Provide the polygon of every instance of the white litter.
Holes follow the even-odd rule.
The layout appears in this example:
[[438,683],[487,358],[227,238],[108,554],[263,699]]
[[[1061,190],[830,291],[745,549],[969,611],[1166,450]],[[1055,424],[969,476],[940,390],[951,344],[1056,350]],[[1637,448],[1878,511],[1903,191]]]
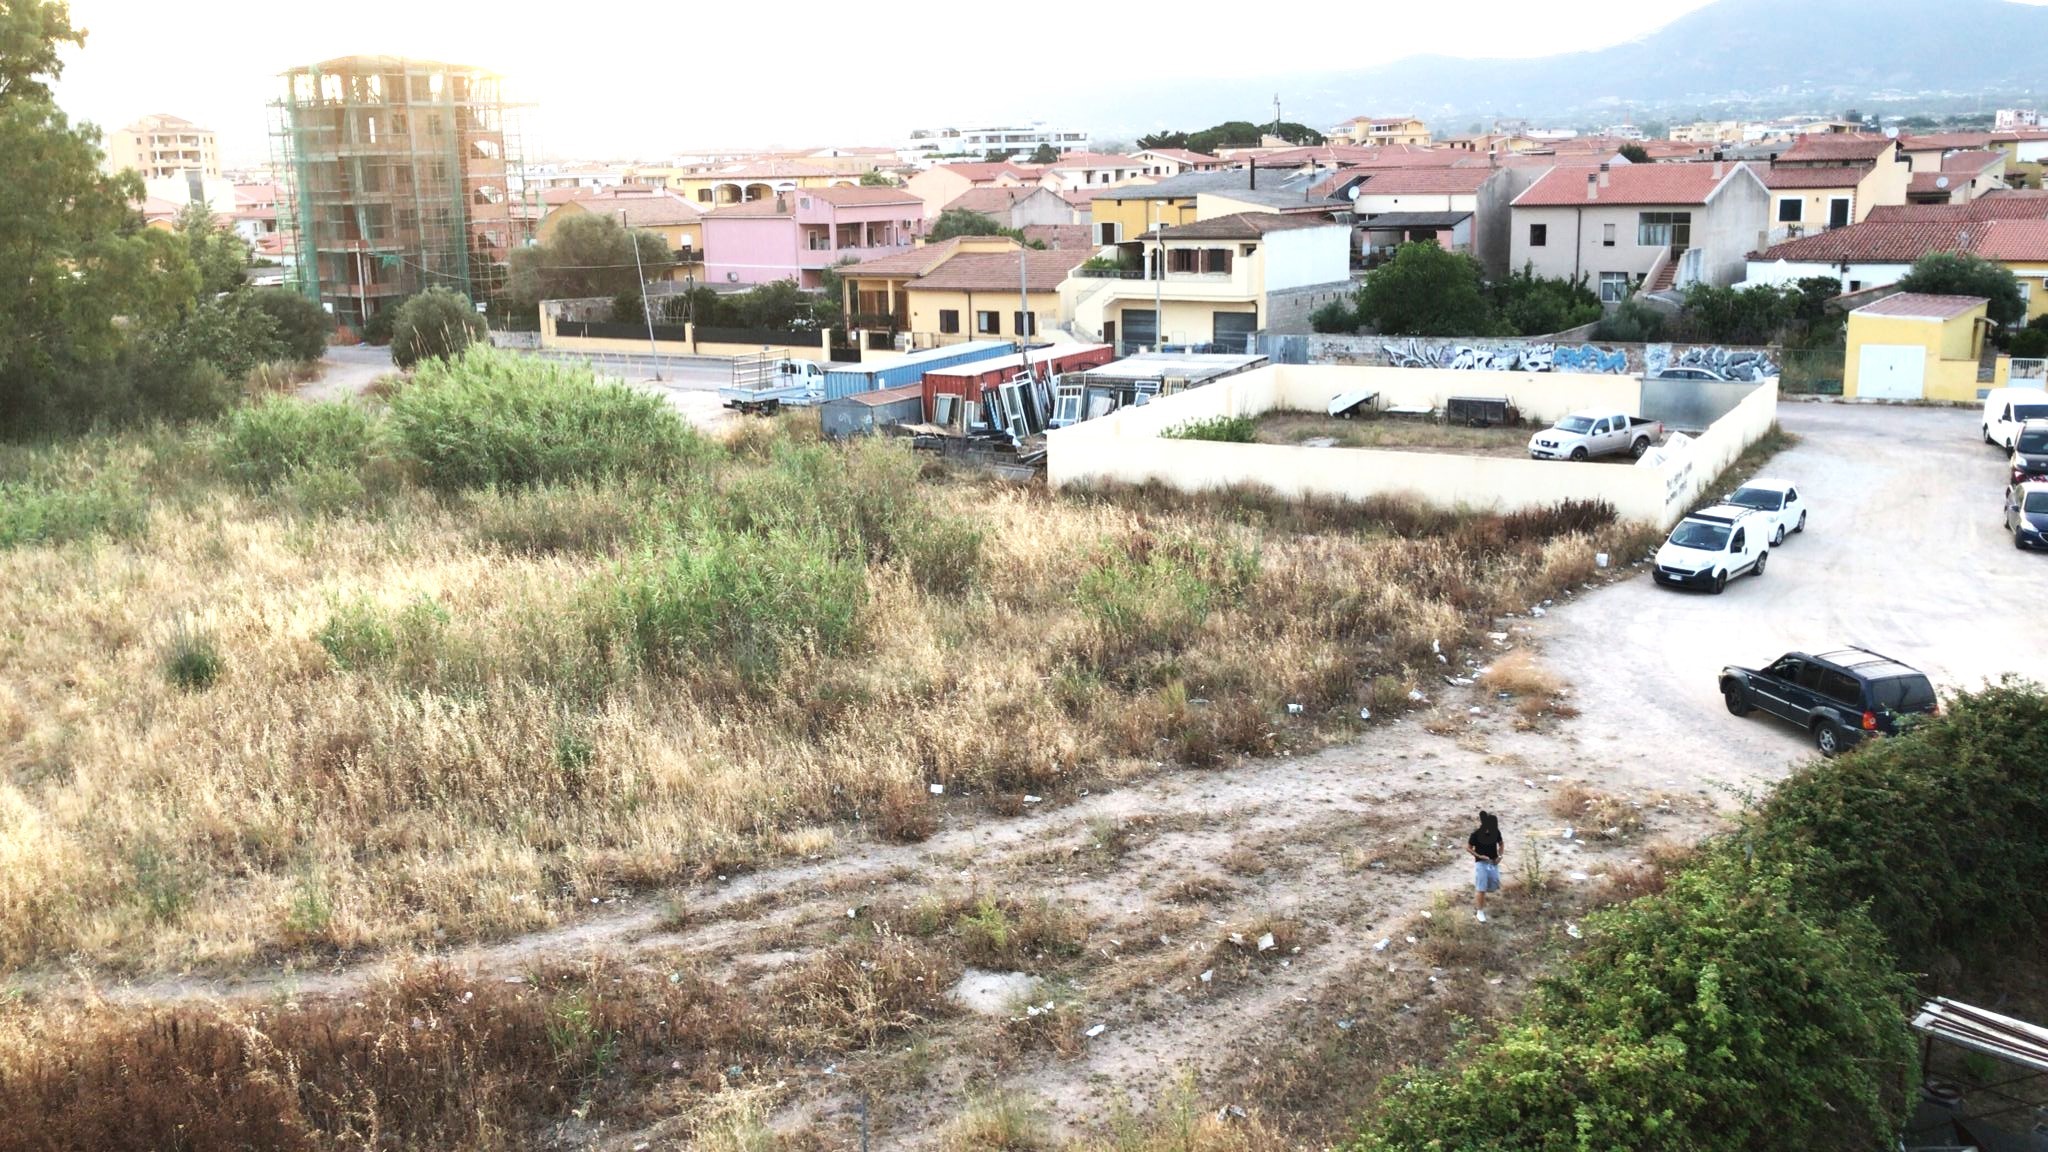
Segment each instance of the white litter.
[[1439,641],[1433,637],[1432,642],[1432,653],[1441,654],[1441,649]]
[[1098,1024],[1088,1029],[1085,1035],[1089,1038],[1094,1038],[1099,1036],[1106,1031],[1106,1024]]
[[934,783],[928,786],[930,793],[934,795],[942,795],[945,790],[945,786],[940,783]]
[[1575,924],[1567,923],[1565,927],[1565,931],[1568,936],[1574,939],[1581,939],[1582,935],[1581,931]]
[[1413,935],[1407,935],[1404,940],[1408,943],[1413,944],[1417,942],[1417,938]]
[[1371,717],[1370,709],[1362,707],[1359,712],[1359,718],[1363,721],[1369,721]]
[[1433,912],[1424,909],[1420,914],[1423,919],[1433,919]]
[[1245,942],[1241,933],[1229,933],[1229,941],[1234,944],[1240,946]]
[[1257,949],[1260,953],[1276,947],[1276,942],[1273,934],[1269,932],[1261,936],[1257,943]]
[[1374,952],[1383,952],[1390,946],[1391,938],[1384,938],[1373,946]]
[[1595,555],[1596,567],[1603,569],[1609,567],[1610,561],[1609,553],[1601,552]]
[[1540,618],[1546,615],[1545,611],[1539,607],[1532,607],[1529,614],[1533,617]]
[[1023,803],[1028,804],[1036,804],[1042,802],[1042,797],[1027,794],[1023,799]]
[[1303,705],[1296,703],[1288,703],[1287,708],[1288,714],[1299,715],[1304,711]]
[[1198,978],[1202,983],[1207,983],[1211,982],[1213,975],[1213,969],[1203,971]]
[[846,914],[848,919],[857,919],[858,913],[857,908],[848,908]]
[[1574,827],[1568,825],[1562,831],[1561,838],[1567,841],[1572,840],[1574,836]]
[[1426,702],[1426,696],[1418,690],[1411,689],[1408,694],[1408,699],[1412,702]]
[[1591,878],[1587,873],[1579,871],[1568,872],[1568,879],[1573,882],[1583,882]]

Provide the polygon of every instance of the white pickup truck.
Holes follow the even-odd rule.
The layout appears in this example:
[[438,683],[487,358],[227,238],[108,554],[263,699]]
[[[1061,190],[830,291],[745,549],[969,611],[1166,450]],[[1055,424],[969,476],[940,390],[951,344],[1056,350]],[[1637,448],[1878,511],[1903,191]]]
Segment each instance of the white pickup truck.
[[731,384],[718,390],[724,406],[748,413],[771,413],[784,406],[796,406],[820,403],[823,398],[825,365],[809,361],[762,356],[744,358],[733,363]]
[[1638,459],[1664,436],[1662,423],[1615,412],[1585,411],[1566,416],[1550,428],[1537,432],[1528,443],[1531,458],[1582,461],[1595,457],[1624,452]]

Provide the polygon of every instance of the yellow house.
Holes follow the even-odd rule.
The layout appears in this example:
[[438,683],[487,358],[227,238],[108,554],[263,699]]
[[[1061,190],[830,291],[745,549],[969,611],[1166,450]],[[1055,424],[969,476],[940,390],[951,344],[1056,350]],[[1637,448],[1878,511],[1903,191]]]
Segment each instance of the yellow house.
[[1089,258],[1089,251],[1073,249],[1028,250],[956,253],[934,269],[904,284],[912,346],[920,348],[994,338],[1033,338],[1062,324],[1060,288],[1071,272]]
[[848,314],[860,318],[857,327],[891,327],[898,331],[911,330],[911,316],[906,288],[909,283],[936,270],[958,255],[1014,253],[1023,246],[1016,240],[1006,236],[963,236],[838,268],[843,284],[843,306]]
[[551,209],[541,220],[536,236],[541,243],[549,242],[564,219],[585,214],[621,219],[632,228],[661,234],[678,262],[666,277],[672,281],[701,271],[704,250],[700,211],[673,191],[648,188],[623,188],[569,200]]
[[2009,372],[2009,359],[1998,356],[1988,380],[1980,375],[1988,327],[1986,298],[1903,293],[1857,308],[1848,316],[1844,387],[1845,398],[1973,402],[1981,389],[2003,387]]
[[1367,116],[1355,117],[1342,123],[1325,134],[1331,143],[1371,146],[1400,145],[1428,145],[1431,141],[1430,132],[1424,122],[1411,116]]
[[1862,135],[1821,135],[1804,137],[1757,174],[1771,196],[1772,242],[1864,222],[1874,208],[1907,204],[1912,168],[1894,139]]

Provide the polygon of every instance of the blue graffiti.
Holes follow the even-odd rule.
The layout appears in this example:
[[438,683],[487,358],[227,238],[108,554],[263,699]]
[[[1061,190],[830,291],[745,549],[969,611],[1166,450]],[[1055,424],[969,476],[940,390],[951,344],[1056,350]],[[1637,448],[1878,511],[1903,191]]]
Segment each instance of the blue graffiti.
[[1570,372],[1625,375],[1629,370],[1627,352],[1619,349],[1606,349],[1591,345],[1555,345],[1548,343],[1521,344],[1505,343],[1485,347],[1410,340],[1381,346],[1387,361],[1391,366],[1481,371]]
[[1594,345],[1565,345],[1555,347],[1550,356],[1556,371],[1603,374],[1624,374],[1629,370],[1625,351],[1604,349]]

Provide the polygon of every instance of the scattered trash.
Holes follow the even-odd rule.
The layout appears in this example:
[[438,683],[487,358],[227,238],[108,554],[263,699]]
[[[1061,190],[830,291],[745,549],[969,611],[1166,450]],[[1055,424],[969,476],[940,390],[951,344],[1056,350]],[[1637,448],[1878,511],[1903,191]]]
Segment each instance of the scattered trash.
[[1390,946],[1391,938],[1384,938],[1372,947],[1375,952],[1383,952]]
[[941,783],[934,783],[929,785],[929,790],[932,795],[942,795],[945,790],[945,786]]
[[1217,1115],[1218,1120],[1241,1119],[1246,1118],[1246,1112],[1242,1107],[1235,1105],[1227,1105],[1220,1109]]
[[1369,721],[1371,718],[1371,713],[1369,708],[1362,707],[1359,712],[1359,718],[1363,721]]
[[1609,554],[1604,552],[1596,553],[1595,559],[1596,567],[1602,569],[1609,567],[1610,561]]
[[1241,946],[1245,941],[1241,933],[1230,933],[1228,938],[1232,944]]
[[524,977],[520,976],[509,976],[503,981],[508,984],[518,985],[526,982]]
[[1423,910],[1420,914],[1423,919],[1433,919],[1433,913],[1428,910]]
[[668,981],[673,985],[681,982],[682,977],[680,972],[671,972],[668,977]]
[[1456,687],[1463,687],[1472,685],[1475,682],[1473,678],[1467,677],[1458,677],[1446,675],[1442,678],[1450,685]]
[[1503,977],[1497,976],[1487,980],[1488,984],[1497,986],[1503,983]]
[[1106,1031],[1106,1024],[1098,1023],[1087,1030],[1085,1034],[1086,1038],[1094,1038],[1099,1036]]
[[1536,618],[1541,618],[1546,615],[1545,611],[1540,607],[1535,607],[1531,606],[1530,615]]
[[1568,936],[1574,939],[1582,939],[1582,934],[1579,928],[1574,924],[1568,922],[1565,927],[1565,931]]
[[1477,706],[1468,707],[1468,714],[1473,715],[1484,715],[1484,709]]
[[1198,978],[1201,983],[1211,983],[1213,975],[1213,969],[1201,972]]
[[1432,638],[1432,652],[1441,655],[1441,649],[1439,640]]
[[1573,826],[1568,825],[1562,830],[1561,839],[1568,841],[1573,839],[1575,830]]
[[846,913],[848,919],[858,919],[858,909],[849,907]]
[[1353,1021],[1349,1018],[1337,1020],[1336,1025],[1339,1030],[1347,1031],[1352,1027]]
[[1289,703],[1287,706],[1287,712],[1292,715],[1299,715],[1304,711],[1304,707],[1299,703]]
[[1159,938],[1161,946],[1164,947],[1170,946],[1171,942],[1168,936],[1162,934]]
[[1261,936],[1257,942],[1257,950],[1260,952],[1271,950],[1276,947],[1276,943],[1274,935],[1269,932]]
[[1413,935],[1408,935],[1404,938],[1406,943],[1413,944],[1417,942],[1417,937]]
[[1426,696],[1418,690],[1412,689],[1408,692],[1408,699],[1412,702],[1426,702]]
[[1587,873],[1579,871],[1568,872],[1568,879],[1574,883],[1587,881],[1590,877]]
[[1027,794],[1023,799],[1023,803],[1028,805],[1042,803],[1042,797]]
[[1495,642],[1504,643],[1509,639],[1509,633],[1505,632],[1488,633],[1489,638]]

